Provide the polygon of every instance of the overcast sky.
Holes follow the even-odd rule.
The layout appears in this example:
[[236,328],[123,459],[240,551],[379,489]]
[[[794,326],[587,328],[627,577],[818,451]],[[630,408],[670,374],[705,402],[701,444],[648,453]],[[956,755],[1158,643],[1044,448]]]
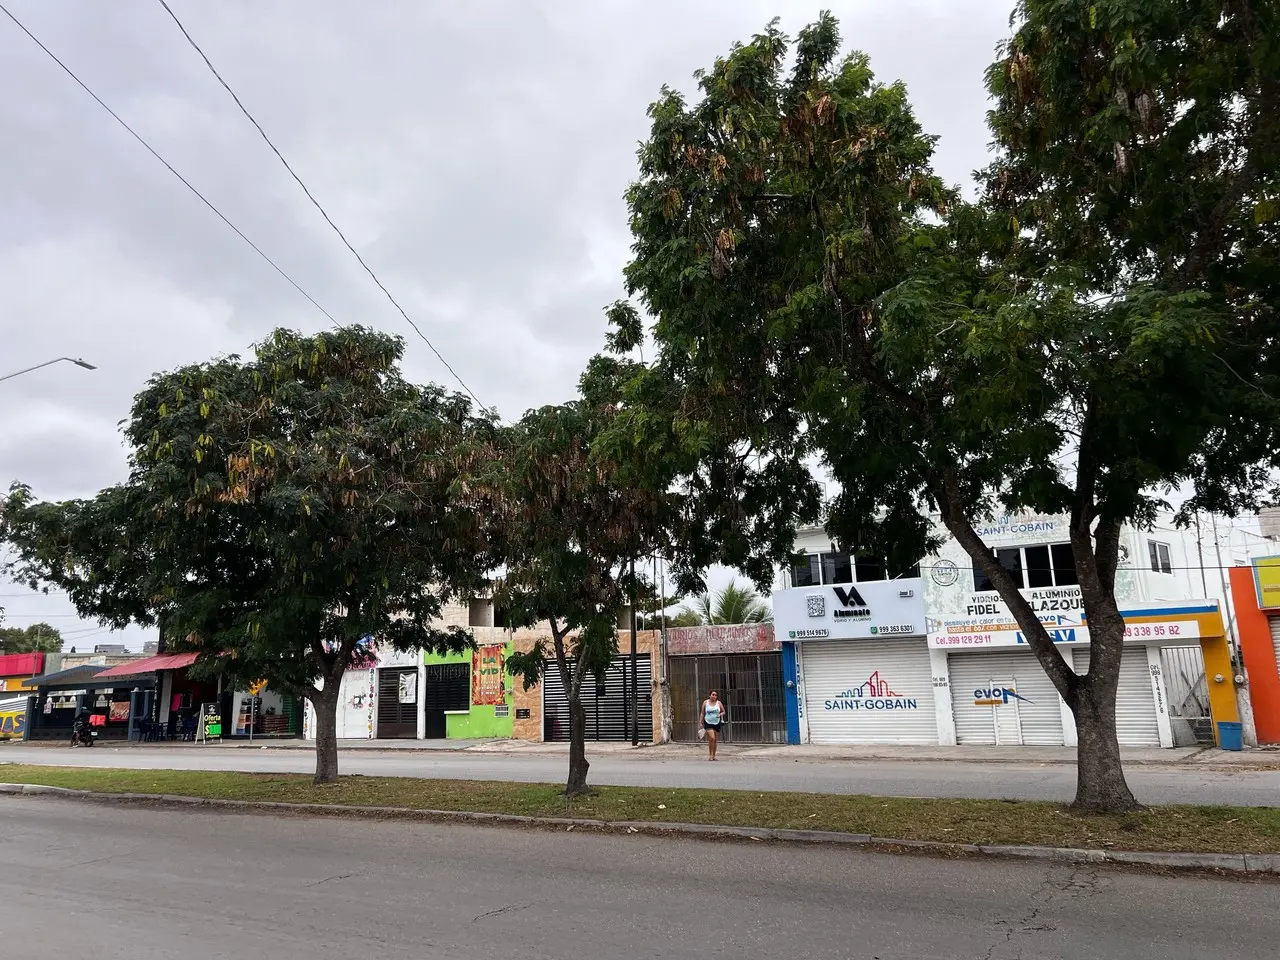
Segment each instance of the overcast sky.
[[[839,18],[847,47],[869,52],[878,77],[904,80],[925,129],[941,137],[935,167],[950,183],[965,184],[987,155],[982,74],[1007,27],[1012,0],[466,0],[218,0],[170,0],[187,27],[358,249],[480,399],[511,419],[530,407],[570,398],[585,360],[603,344],[602,307],[620,296],[629,240],[623,192],[635,173],[635,146],[647,133],[645,110],[664,82],[692,93],[691,74],[778,16],[791,34],[829,6]],[[62,355],[83,356],[97,371],[61,364],[0,384],[0,484],[21,478],[48,499],[87,496],[125,476],[126,462],[117,424],[151,373],[248,347],[276,325],[316,331],[327,320],[210,212],[7,19],[0,17],[0,375]],[[4,5],[336,318],[406,335],[408,376],[457,386],[345,250],[154,0],[3,0]],[[6,626],[44,619],[81,638],[79,646],[118,639],[76,619],[68,603],[0,583]]]

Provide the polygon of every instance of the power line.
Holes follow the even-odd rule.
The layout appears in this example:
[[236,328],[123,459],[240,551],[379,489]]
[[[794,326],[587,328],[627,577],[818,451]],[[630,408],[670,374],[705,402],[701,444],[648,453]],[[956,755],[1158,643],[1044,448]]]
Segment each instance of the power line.
[[36,36],[6,7],[0,2],[0,10],[72,79],[101,106],[104,110],[154,157],[168,169],[177,179],[246,243],[281,276],[336,326],[340,325],[336,319],[271,258],[260,248],[189,181],[162,156],[138,133],[125,121],[74,72]]
[[194,39],[166,0],[158,1],[177,26],[189,44],[199,55],[215,78],[231,97],[243,114],[247,118],[320,214],[394,307],[474,401],[483,409],[483,405],[470,388],[408,314],[344,234],[276,146],[260,124],[215,67],[208,56]]

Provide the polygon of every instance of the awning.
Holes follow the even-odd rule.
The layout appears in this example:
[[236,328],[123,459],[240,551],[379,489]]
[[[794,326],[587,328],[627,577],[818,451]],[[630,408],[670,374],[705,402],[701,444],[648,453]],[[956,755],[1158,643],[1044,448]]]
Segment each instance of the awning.
[[129,662],[106,670],[95,677],[95,681],[155,672],[162,670],[173,670],[191,666],[199,655],[195,653],[181,653],[179,654],[158,655]]

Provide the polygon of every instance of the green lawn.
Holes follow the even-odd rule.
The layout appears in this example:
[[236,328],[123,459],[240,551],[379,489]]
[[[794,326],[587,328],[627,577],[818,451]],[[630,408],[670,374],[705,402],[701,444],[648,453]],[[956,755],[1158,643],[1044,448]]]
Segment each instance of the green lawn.
[[1054,804],[999,801],[906,799],[835,795],[656,788],[599,787],[596,795],[569,804],[553,785],[350,776],[331,787],[314,787],[309,777],[297,775],[96,769],[0,765],[0,782],[32,783],[113,793],[158,793],[217,799],[394,807],[560,817],[830,830],[901,839],[980,844],[1024,844],[1107,849],[1248,853],[1280,852],[1280,809],[1186,806],[1154,808],[1123,816],[1081,816]]

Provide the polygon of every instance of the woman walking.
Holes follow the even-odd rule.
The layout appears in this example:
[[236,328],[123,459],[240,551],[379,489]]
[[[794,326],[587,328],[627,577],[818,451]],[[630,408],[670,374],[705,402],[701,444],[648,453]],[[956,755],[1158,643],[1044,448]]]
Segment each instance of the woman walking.
[[723,703],[718,700],[717,692],[712,690],[702,705],[701,714],[701,727],[709,748],[709,760],[716,761],[716,757],[718,734],[721,727],[727,718]]

